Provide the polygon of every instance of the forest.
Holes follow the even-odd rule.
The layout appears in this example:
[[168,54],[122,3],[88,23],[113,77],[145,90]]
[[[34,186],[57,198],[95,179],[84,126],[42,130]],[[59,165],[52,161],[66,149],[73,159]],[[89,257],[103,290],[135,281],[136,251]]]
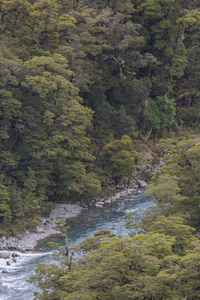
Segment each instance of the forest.
[[150,140],[176,136],[183,128],[198,129],[200,118],[200,98],[199,75],[200,62],[199,41],[199,27],[200,17],[198,1],[150,0],[141,1],[99,0],[94,1],[86,0],[0,0],[0,178],[0,223],[7,228],[17,224],[18,229],[37,224],[38,215],[45,214],[57,202],[77,202],[88,203],[112,182],[117,183],[123,178],[130,180],[140,156],[141,145]]
[[166,163],[152,177],[146,191],[156,203],[145,215],[140,223],[135,223],[134,216],[128,216],[127,227],[136,227],[140,233],[123,239],[103,229],[79,245],[77,249],[85,253],[81,258],[73,260],[68,251],[61,249],[60,264],[39,265],[31,281],[41,288],[41,293],[35,293],[35,299],[46,300],[144,299],[157,300],[200,300],[200,236],[198,232],[200,216],[200,144],[193,139],[178,138],[181,131],[198,132],[200,120],[200,2],[195,0],[7,0],[0,0],[0,216],[1,234],[14,234],[18,231],[34,227],[42,216],[49,213],[55,203],[73,203],[79,201],[87,205],[108,186],[112,184],[116,185],[122,180],[129,182],[142,155],[142,149],[150,141],[157,144],[156,152]]
[[[139,223],[131,212],[127,217],[127,227],[131,229],[130,237],[123,238],[119,235],[115,235],[108,230],[102,229],[95,233],[93,237],[87,238],[77,246],[70,249],[67,242],[66,247],[60,247],[55,243],[51,244],[58,249],[55,259],[59,262],[48,264],[42,263],[38,264],[33,277],[29,280],[41,289],[34,293],[35,299],[42,300],[134,300],[200,300],[200,242],[199,225],[200,207],[199,203],[200,183],[200,143],[196,143],[193,139],[182,141],[176,143],[171,139],[164,139],[156,146],[163,154],[165,165],[155,173],[145,191],[153,199],[154,204],[144,215]],[[73,255],[73,253],[78,253],[78,257]]]

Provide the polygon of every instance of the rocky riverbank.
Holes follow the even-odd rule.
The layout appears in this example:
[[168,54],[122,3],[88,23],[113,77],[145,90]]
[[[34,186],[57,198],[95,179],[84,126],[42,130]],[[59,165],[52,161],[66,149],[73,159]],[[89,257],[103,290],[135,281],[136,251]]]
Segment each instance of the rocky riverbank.
[[[49,218],[42,218],[39,225],[31,232],[27,231],[22,235],[18,236],[2,237],[0,239],[0,264],[6,267],[2,269],[2,273],[7,273],[6,266],[10,266],[16,263],[20,260],[22,256],[27,255],[25,253],[29,251],[33,251],[37,246],[38,242],[53,235],[61,234],[61,232],[56,231],[53,227],[55,226],[55,222],[59,219],[67,219],[75,217],[79,214],[84,213],[83,210],[87,209],[87,206],[84,207],[77,203],[75,204],[57,204],[54,209],[51,213]],[[147,184],[145,181],[138,181],[131,187],[121,190],[112,197],[96,199],[90,204],[100,209],[102,209],[105,204],[111,204],[115,202],[120,198],[130,194],[134,194],[136,195],[143,192]],[[120,185],[119,189],[123,188]]]
[[104,203],[105,204],[109,204],[114,203],[121,197],[132,194],[132,193],[137,195],[140,191],[139,188],[145,188],[147,185],[148,184],[144,181],[142,181],[138,180],[137,182],[133,184],[133,187],[131,187],[124,189],[121,191],[117,192],[114,196],[107,198],[102,198],[93,200],[93,203],[95,207],[99,208],[103,208]]
[[[54,209],[50,214],[49,218],[42,218],[39,225],[32,231],[26,231],[23,235],[13,236],[6,237],[4,236],[0,238],[0,258],[5,258],[2,250],[6,250],[24,252],[34,250],[38,242],[50,236],[55,235],[61,234],[61,232],[57,231],[53,228],[51,228],[55,226],[55,222],[59,219],[67,219],[75,217],[79,214],[88,207],[84,207],[77,203],[75,204],[57,204]],[[99,199],[95,199],[92,204],[96,207],[102,209],[104,204],[110,204],[116,202],[119,198],[132,193],[138,194],[139,192],[138,187],[144,187],[148,184],[144,181],[138,181],[132,188],[128,188],[120,191],[113,196],[105,199],[101,198]]]
[[[62,233],[51,228],[55,226],[55,222],[59,219],[66,219],[74,217],[78,215],[84,209],[81,205],[77,204],[57,204],[54,209],[50,214],[49,218],[42,218],[39,225],[32,231],[26,231],[23,235],[13,236],[6,237],[4,236],[0,238],[0,250],[16,250],[22,252],[34,250],[37,245],[38,241],[42,240],[48,237],[53,235],[57,235]],[[0,251],[0,259],[2,255]]]

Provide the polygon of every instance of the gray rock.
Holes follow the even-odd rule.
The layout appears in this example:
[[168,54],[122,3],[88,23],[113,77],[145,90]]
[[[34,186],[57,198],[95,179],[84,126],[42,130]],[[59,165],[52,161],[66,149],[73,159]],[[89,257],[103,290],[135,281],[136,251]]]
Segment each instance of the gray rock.
[[5,242],[6,241],[6,237],[4,236],[2,236],[0,240],[1,242]]
[[[24,250],[25,246],[26,245],[18,245],[20,246],[15,246],[13,250],[20,251],[18,252],[25,253],[25,248]],[[19,254],[19,256],[20,256],[20,255]]]
[[121,194],[122,198],[124,196],[126,196],[127,192],[125,191],[124,190]]
[[95,207],[103,209],[102,208],[104,207],[101,205],[96,203],[95,206]]
[[45,233],[45,231],[43,227],[39,225],[35,228],[35,233],[41,234],[39,233]]
[[113,197],[111,198],[110,199],[112,203],[113,203],[117,201],[118,200],[114,197]]
[[127,189],[126,193],[128,194],[126,195],[129,195],[135,190],[133,189]]
[[148,185],[145,181],[139,180],[137,182],[140,188],[141,186],[142,188],[147,186]]
[[0,252],[0,258],[2,258],[6,259],[10,257],[10,255],[11,254],[2,252],[1,254]]
[[2,273],[8,273],[8,271],[6,270],[2,270]]
[[111,204],[112,203],[111,200],[108,199],[103,202],[106,204]]
[[9,261],[6,262],[7,266],[10,266],[11,265]]
[[85,209],[89,208],[88,207],[88,206],[89,205],[85,204],[80,205]]
[[94,204],[100,205],[104,205],[104,202],[100,201],[102,202],[97,202]]
[[56,208],[51,212],[50,218],[54,220],[55,219],[63,218],[63,219],[67,218],[74,217],[78,214],[83,210],[83,206],[82,208],[79,204],[58,204],[54,207]]
[[11,257],[16,258],[16,257],[20,257],[20,255],[16,253],[12,253],[11,256]]
[[44,218],[42,218],[41,220],[40,218],[40,223],[43,224],[44,224],[48,221]]

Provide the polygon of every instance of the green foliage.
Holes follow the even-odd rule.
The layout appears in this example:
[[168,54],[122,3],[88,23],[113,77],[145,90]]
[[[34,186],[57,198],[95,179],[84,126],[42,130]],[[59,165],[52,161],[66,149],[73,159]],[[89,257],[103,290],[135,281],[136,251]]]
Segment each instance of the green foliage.
[[30,167],[27,172],[27,176],[25,181],[24,182],[24,188],[22,193],[23,203],[23,210],[25,215],[27,216],[31,216],[33,213],[38,211],[39,209],[39,200],[37,196],[36,195],[36,191],[37,183],[35,177],[35,173]]
[[142,23],[148,34],[145,34],[149,40],[149,48],[151,47],[153,54],[157,57],[157,62],[152,73],[153,96],[159,96],[165,94],[173,93],[173,89],[176,79],[184,75],[184,70],[187,65],[187,58],[185,46],[183,42],[184,38],[185,27],[186,27],[185,23],[180,21],[180,19],[187,17],[191,7],[191,1],[184,5],[182,1],[171,1],[161,0],[157,1],[151,0],[145,1],[138,1],[137,10],[140,16],[142,14]]
[[175,103],[173,99],[168,99],[167,95],[166,95],[162,97],[160,96],[156,98],[156,102],[150,99],[149,102],[147,112],[147,116],[153,128],[158,130],[164,128],[169,127],[171,126],[173,122],[173,118],[175,114]]
[[16,183],[17,182],[13,183],[10,189],[10,208],[12,212],[12,215],[17,218],[20,218],[24,216],[23,205],[23,200],[21,196],[21,192],[19,188],[18,188]]
[[[199,22],[199,3],[193,1],[139,0],[134,3],[130,0],[120,1],[78,1],[44,0],[40,1],[14,0],[1,0],[0,6],[0,173],[4,175],[3,185],[10,198],[4,201],[4,211],[9,212],[8,222],[34,217],[35,212],[40,213],[48,201],[78,201],[90,202],[101,190],[101,185],[106,185],[106,181],[113,178],[116,182],[123,177],[131,178],[138,155],[133,150],[133,146],[127,148],[123,135],[133,139],[146,137],[151,127],[159,134],[173,128],[173,122],[179,126],[199,126],[199,38],[198,34]],[[198,208],[198,176],[191,175],[196,170],[193,155],[188,152],[184,156],[193,161],[192,170],[186,169],[191,184],[195,181],[195,208]],[[187,191],[189,184],[175,180],[184,197],[189,197],[192,193]],[[182,163],[185,158],[180,155],[178,163]],[[34,185],[28,189],[31,179]],[[179,176],[178,171],[172,177]],[[187,201],[189,208],[193,204]],[[26,193],[30,196],[28,201]]]
[[[199,187],[199,143],[195,144],[195,140],[191,140],[181,141],[176,143],[171,140],[162,141],[162,139],[158,147],[167,154],[164,157],[166,163],[155,176],[155,181],[151,184],[159,190],[163,184],[160,179],[162,177],[167,175],[169,180],[171,181],[172,188],[175,184],[178,190],[174,191],[175,197],[181,201],[179,204],[176,201],[173,203],[171,201],[169,206],[173,207],[173,211],[177,212],[178,211],[185,214],[184,215],[188,218],[195,222],[195,226],[197,226],[199,217],[199,203],[198,199]],[[171,179],[169,179],[170,175]],[[165,202],[166,204],[169,202]]]
[[1,182],[0,183],[0,219],[5,223],[9,223],[11,219],[11,212],[9,204],[10,200],[9,193],[9,189],[3,183],[3,175],[1,175],[0,178]]
[[181,188],[178,187],[178,178],[175,176],[173,177],[169,175],[165,174],[164,175],[160,175],[153,183],[150,183],[146,189],[145,193],[146,193],[151,196],[151,197],[157,204],[157,209],[162,211],[163,214],[168,216],[170,214],[179,210],[179,208],[186,200],[187,202],[187,197],[184,197],[181,193]]
[[70,165],[66,165],[65,167],[65,171],[66,173],[62,176],[61,180],[58,184],[59,193],[64,193],[71,196],[71,200],[75,198],[75,201],[79,200],[85,202],[89,203],[92,198],[98,195],[101,190],[101,188],[100,181],[96,178],[94,173],[86,173],[86,169],[83,163],[79,162],[75,162]]
[[117,180],[118,178],[125,177],[131,178],[132,174],[135,169],[134,162],[134,152],[132,152],[132,142],[129,136],[121,136],[123,137],[119,140],[115,140],[115,141],[110,143],[105,146],[104,147],[102,151],[102,157],[103,163],[105,166],[105,171],[108,175],[112,175]]
[[[75,250],[82,249],[89,252],[74,261],[70,270],[68,269],[64,260],[61,260],[59,267],[54,264],[49,265],[41,264],[37,266],[36,274],[30,278],[32,282],[43,290],[39,293],[35,293],[35,299],[119,299],[150,299],[154,297],[157,299],[181,299],[187,295],[191,298],[198,299],[198,290],[197,283],[198,279],[199,249],[199,241],[191,235],[194,229],[188,226],[183,225],[183,219],[179,218],[164,219],[160,218],[151,228],[149,233],[144,234],[140,234],[134,237],[123,239],[118,236],[111,236],[110,233],[102,230],[81,243]],[[177,255],[177,246],[182,241],[185,252]],[[175,230],[180,227],[178,232]]]

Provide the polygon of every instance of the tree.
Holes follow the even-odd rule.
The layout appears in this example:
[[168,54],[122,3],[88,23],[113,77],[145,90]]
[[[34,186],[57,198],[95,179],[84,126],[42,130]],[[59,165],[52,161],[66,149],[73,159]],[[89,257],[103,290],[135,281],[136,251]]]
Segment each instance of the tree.
[[152,94],[155,96],[162,96],[166,94],[169,96],[173,91],[173,89],[176,79],[180,77],[184,74],[184,70],[187,64],[187,60],[185,46],[183,42],[185,29],[185,24],[180,22],[179,19],[188,14],[190,8],[188,4],[181,0],[179,1],[171,1],[161,0],[157,1],[151,0],[139,1],[137,4],[137,12],[141,19],[141,22],[146,30],[146,37],[148,40],[148,47],[153,55],[157,58],[157,63],[154,67],[151,74],[152,88]]
[[162,214],[175,213],[182,213],[186,218],[188,223],[196,226],[199,222],[199,156],[199,149],[200,145],[193,140],[180,141],[176,143],[169,139],[165,140],[161,140],[158,145],[159,149],[166,153],[164,156],[165,164],[155,175],[152,179],[152,183],[147,188],[147,194],[149,188],[149,193],[158,204],[157,208]]
[[3,42],[0,50],[2,54],[0,58],[0,67],[1,71],[0,76],[0,120],[1,124],[0,135],[0,139],[4,141],[9,138],[9,132],[10,128],[18,116],[19,118],[21,114],[20,112],[21,104],[19,100],[15,98],[13,94],[14,88],[17,89],[18,83],[16,76],[20,70],[21,66],[20,62],[15,55],[13,55]]
[[166,94],[165,96],[158,96],[155,101],[151,99],[149,101],[147,111],[147,116],[151,124],[152,128],[159,130],[164,128],[167,127],[167,128],[171,126],[173,122],[173,118],[175,114],[175,103],[173,99],[169,99]]
[[39,200],[36,194],[37,183],[35,177],[35,173],[30,167],[27,172],[27,176],[25,181],[24,182],[24,186],[22,194],[23,202],[23,211],[25,216],[29,217],[39,210]]
[[[55,183],[57,187],[56,191],[57,197],[67,196],[71,195],[73,191],[80,195],[84,194],[88,185],[86,178],[88,175],[92,180],[93,174],[86,174],[86,162],[93,162],[93,156],[88,152],[89,140],[86,136],[86,129],[90,126],[92,117],[92,111],[81,104],[82,100],[78,95],[78,91],[69,80],[73,73],[68,68],[66,59],[61,54],[56,54],[52,57],[35,57],[31,60],[25,63],[30,75],[27,75],[23,84],[26,89],[30,89],[38,94],[40,122],[37,126],[42,127],[45,135],[45,141],[38,135],[38,141],[35,141],[35,146],[33,152],[32,159],[39,158],[44,160],[53,162],[55,177]],[[98,179],[93,179],[93,186],[90,191],[94,190],[94,195],[100,191],[100,185]],[[78,167],[81,172],[73,172]],[[29,126],[29,119],[27,119],[27,130]],[[30,143],[27,147],[34,147]],[[27,135],[27,141],[31,138]]]
[[0,220],[7,224],[10,222],[12,217],[11,212],[10,205],[9,188],[3,184],[3,179],[4,177],[1,173],[0,180],[1,180],[0,185]]
[[122,177],[126,177],[131,178],[132,174],[135,169],[134,162],[134,153],[132,150],[132,140],[127,136],[122,136],[120,140],[114,140],[116,141],[110,143],[105,146],[104,147],[102,151],[102,159],[105,167],[105,171],[107,175],[110,175],[115,178],[116,181],[119,181]]
[[178,211],[180,206],[184,204],[185,201],[187,201],[187,197],[184,197],[181,193],[181,189],[178,185],[178,177],[165,174],[166,175],[161,175],[150,183],[145,191],[146,195],[147,194],[157,203],[156,210],[161,211],[162,211],[162,214],[168,216],[174,212]]

